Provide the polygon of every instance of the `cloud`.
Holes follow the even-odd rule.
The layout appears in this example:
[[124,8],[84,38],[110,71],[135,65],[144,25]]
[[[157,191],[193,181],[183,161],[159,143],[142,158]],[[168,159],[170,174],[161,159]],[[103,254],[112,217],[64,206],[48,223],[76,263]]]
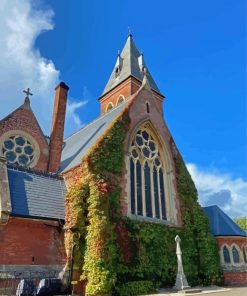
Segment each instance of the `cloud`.
[[75,123],[77,128],[81,128],[84,124],[81,120],[79,116],[76,112],[79,109],[86,105],[88,102],[89,101],[85,100],[78,102],[73,102],[69,100],[68,102],[66,118],[66,126],[68,121],[69,122],[71,118]]
[[247,210],[247,182],[241,178],[234,178],[229,174],[223,174],[216,170],[208,170],[202,169],[192,163],[188,163],[187,167],[197,187],[199,196],[199,200],[202,206],[217,205],[230,216],[233,217],[246,216]]
[[[1,0],[0,5],[0,29],[1,33],[0,38],[0,100],[0,118],[2,118],[22,104],[24,97],[22,90],[30,87],[34,95],[31,98],[31,105],[33,110],[45,133],[49,134],[50,130],[54,100],[54,89],[59,81],[60,72],[55,66],[53,61],[49,60],[42,56],[38,48],[35,47],[36,38],[42,33],[53,29],[54,25],[53,21],[54,13],[51,9],[42,9],[35,1],[36,6],[33,6],[33,2],[29,0],[17,0],[7,1]],[[79,117],[76,112],[78,108],[83,106],[83,102],[74,103],[72,99],[68,105],[69,114],[67,119],[71,122],[67,127],[67,133],[71,131],[77,126],[82,124]]]

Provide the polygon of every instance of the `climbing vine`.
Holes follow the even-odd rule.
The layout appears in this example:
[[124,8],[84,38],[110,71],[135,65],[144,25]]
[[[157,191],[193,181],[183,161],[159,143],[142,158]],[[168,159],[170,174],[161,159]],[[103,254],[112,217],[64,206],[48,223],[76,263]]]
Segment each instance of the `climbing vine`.
[[74,245],[78,245],[76,263],[81,269],[81,279],[87,282],[87,294],[93,296],[112,295],[135,295],[148,293],[158,286],[174,286],[177,265],[175,253],[175,245],[174,238],[178,233],[182,239],[182,244],[184,267],[190,285],[199,284],[219,283],[221,277],[216,242],[210,231],[208,221],[197,201],[197,191],[182,159],[177,150],[173,150],[179,199],[181,204],[182,220],[183,227],[179,228],[155,223],[136,221],[120,215],[120,198],[121,192],[120,181],[124,168],[124,143],[129,124],[128,109],[112,125],[107,132],[92,148],[82,162],[82,184],[71,188],[66,199],[67,218],[66,223],[66,248],[70,248]]

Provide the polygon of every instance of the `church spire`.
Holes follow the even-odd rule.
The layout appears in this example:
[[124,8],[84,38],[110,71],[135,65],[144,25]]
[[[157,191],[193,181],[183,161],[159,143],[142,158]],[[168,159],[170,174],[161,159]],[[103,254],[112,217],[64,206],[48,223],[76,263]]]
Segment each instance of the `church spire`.
[[140,53],[135,44],[131,33],[129,33],[126,43],[122,51],[118,56],[117,60],[111,75],[109,79],[101,96],[105,95],[107,93],[117,86],[129,77],[131,76],[135,78],[142,83],[144,76],[144,69],[146,69],[146,75],[151,88],[160,94],[160,90],[158,88],[147,67],[144,61],[143,53]]

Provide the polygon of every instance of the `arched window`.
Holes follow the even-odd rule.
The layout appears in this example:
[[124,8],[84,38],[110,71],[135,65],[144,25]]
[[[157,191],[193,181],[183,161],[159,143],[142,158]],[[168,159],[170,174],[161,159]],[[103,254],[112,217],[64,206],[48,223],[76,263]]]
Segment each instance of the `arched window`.
[[107,106],[106,111],[107,112],[113,109],[113,105],[110,101]]
[[240,259],[239,252],[235,246],[233,246],[232,249],[232,255],[234,263],[240,263]]
[[223,248],[223,253],[224,263],[229,264],[231,263],[229,250],[228,249],[225,245]]
[[243,247],[243,254],[244,262],[247,263],[247,257],[245,247]]
[[125,99],[123,95],[120,95],[117,101],[117,105],[116,103],[117,106],[122,103],[123,103]]
[[165,179],[167,175],[164,166],[160,153],[159,145],[152,135],[148,128],[144,127],[137,131],[131,143],[129,164],[130,174],[130,206],[131,214],[141,216],[163,220],[167,220],[166,208]]
[[8,163],[19,166],[23,167],[30,168],[34,167],[37,163],[39,156],[40,152],[38,144],[33,137],[29,134],[23,131],[19,130],[14,130],[5,133],[0,139],[0,155],[7,159]]
[[149,104],[150,103],[146,102],[146,111],[149,115],[150,112],[150,109]]

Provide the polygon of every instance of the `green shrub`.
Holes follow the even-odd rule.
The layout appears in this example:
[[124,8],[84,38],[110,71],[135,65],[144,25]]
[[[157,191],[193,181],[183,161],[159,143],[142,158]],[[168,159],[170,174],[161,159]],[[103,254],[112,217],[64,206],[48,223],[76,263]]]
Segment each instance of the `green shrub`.
[[125,284],[119,287],[117,290],[120,296],[131,296],[142,295],[150,293],[155,291],[155,287],[153,283],[150,281],[131,281],[133,282],[128,282]]

